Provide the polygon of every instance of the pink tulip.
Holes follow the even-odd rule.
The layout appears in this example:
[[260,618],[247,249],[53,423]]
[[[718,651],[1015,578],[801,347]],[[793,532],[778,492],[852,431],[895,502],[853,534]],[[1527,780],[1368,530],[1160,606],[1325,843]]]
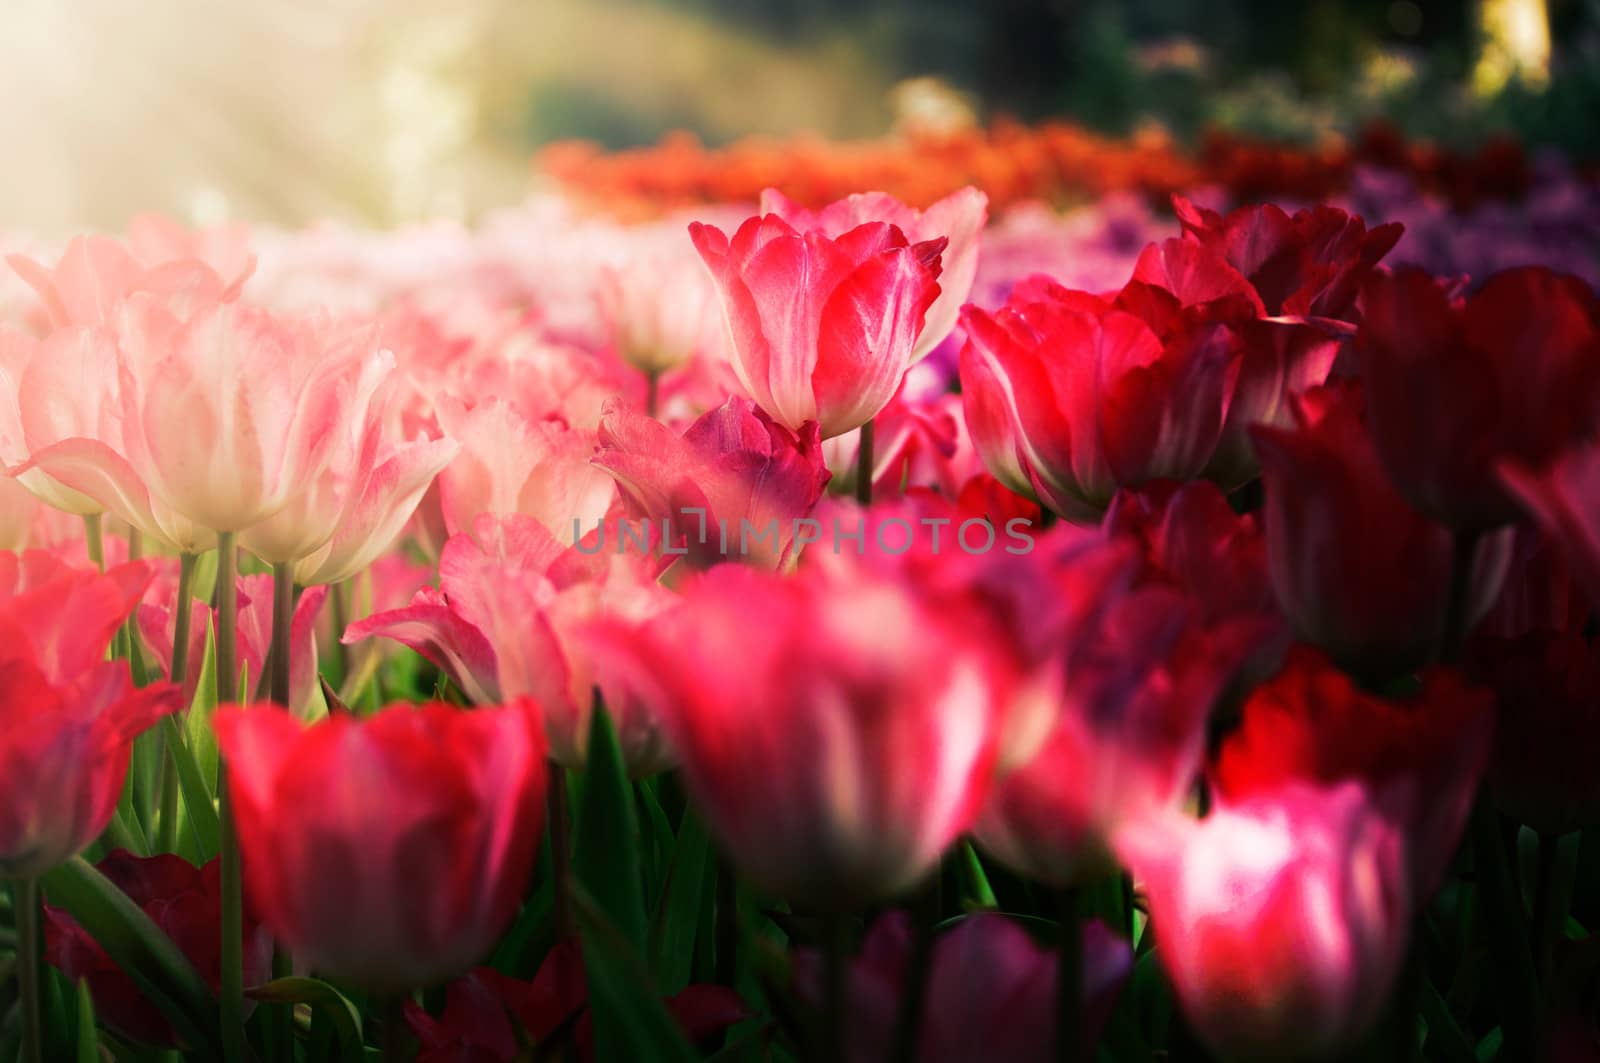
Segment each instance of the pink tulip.
[[596,441],[594,433],[571,428],[559,420],[530,421],[512,404],[493,398],[470,409],[454,400],[441,400],[437,408],[445,435],[460,442],[460,451],[438,478],[445,528],[451,536],[471,531],[480,514],[523,514],[534,518],[569,545],[579,537],[572,530],[590,528],[608,512],[616,492],[609,475],[590,464]]
[[999,714],[983,655],[967,645],[957,619],[923,607],[901,584],[868,579],[844,588],[806,577],[784,578],[741,566],[720,566],[699,577],[680,606],[643,625],[602,624],[595,636],[614,667],[628,672],[659,714],[681,762],[689,790],[737,868],[767,893],[799,903],[850,907],[915,885],[971,822],[987,791],[996,758]]
[[310,969],[376,991],[400,992],[430,985],[466,970],[492,947],[521,903],[537,852],[545,788],[544,746],[536,706],[523,700],[503,707],[467,711],[441,704],[391,706],[364,720],[341,714],[306,727],[275,707],[225,708],[214,717],[217,741],[227,762],[247,887],[265,925]]
[[478,518],[475,533],[452,536],[440,559],[440,588],[422,588],[406,608],[378,614],[351,626],[342,638],[347,644],[378,635],[412,647],[440,667],[473,702],[483,704],[529,694],[541,702],[553,758],[576,769],[584,764],[595,688],[599,687],[614,721],[630,771],[641,777],[662,769],[671,761],[656,715],[649,711],[625,676],[597,667],[580,632],[600,616],[648,624],[673,598],[655,582],[656,563],[646,555],[598,549],[588,552],[561,544],[538,520],[514,514]]
[[113,633],[129,613],[149,579],[149,568],[141,563],[119,566],[106,573],[66,565],[39,551],[22,555],[0,554],[0,788],[0,878],[31,878],[42,874],[84,849],[106,828],[120,797],[134,737],[180,706],[176,688],[160,683],[135,690],[126,662],[104,660]]
[[801,233],[774,214],[747,219],[730,240],[720,229],[695,222],[689,233],[717,283],[733,340],[733,368],[744,391],[781,425],[798,432],[809,421],[818,421],[823,439],[839,435],[870,421],[892,398],[908,368],[928,310],[939,293],[940,257],[947,243],[943,238],[911,244],[899,228],[883,223],[864,224],[834,239],[819,231]]
[[1227,627],[1203,635],[1195,605],[1170,588],[1149,585],[1111,602],[1074,641],[1061,648],[1054,680],[1054,714],[1031,759],[998,781],[974,829],[976,840],[1003,863],[1041,881],[1064,885],[1089,882],[1115,868],[1111,843],[1122,828],[1181,806],[1191,792],[1203,762],[1207,718],[1223,689],[1255,644],[1255,632]]
[[1329,790],[1296,785],[1236,805],[1218,807],[1199,822],[1178,817],[1124,836],[1120,847],[1149,899],[1151,921],[1160,935],[1159,955],[1190,1024],[1212,1050],[1227,1058],[1279,1059],[1340,1058],[1372,1025],[1388,998],[1406,949],[1411,913],[1403,840],[1384,812],[1372,805],[1361,784],[1347,783]]
[[698,259],[686,246],[672,251],[637,248],[625,262],[602,269],[598,292],[599,314],[608,327],[613,348],[624,361],[646,374],[658,374],[678,368],[702,352],[724,354],[724,328],[718,305],[716,289]]
[[[290,628],[290,712],[298,718],[309,719],[321,711],[315,627],[330,590],[325,585],[306,588],[295,605]],[[263,675],[272,641],[272,576],[261,574],[238,578],[237,657],[241,673],[257,684]],[[169,559],[163,563],[135,615],[145,654],[164,672],[170,675],[175,636],[178,582],[177,563]],[[187,673],[183,687],[184,704],[192,704],[198,685],[207,636],[213,624],[212,610],[205,602],[191,602]]]
[[780,426],[749,400],[733,398],[696,421],[681,437],[658,422],[616,403],[609,406],[600,428],[600,448],[592,461],[617,481],[629,518],[651,522],[664,535],[669,521],[674,539],[665,546],[685,548],[689,562],[701,568],[725,560],[746,560],[760,567],[776,569],[794,563],[791,551],[797,520],[809,516],[830,476],[822,461],[817,425],[808,422],[797,435]]
[[942,257],[939,296],[928,309],[925,323],[913,351],[911,362],[918,362],[944,340],[956,326],[961,305],[967,301],[977,270],[981,236],[988,218],[988,197],[979,189],[970,186],[954,192],[923,210],[912,208],[883,192],[857,193],[813,211],[792,202],[775,188],[762,191],[759,213],[776,215],[800,232],[820,231],[834,240],[860,225],[882,222],[897,226],[912,243],[945,238],[948,242]]

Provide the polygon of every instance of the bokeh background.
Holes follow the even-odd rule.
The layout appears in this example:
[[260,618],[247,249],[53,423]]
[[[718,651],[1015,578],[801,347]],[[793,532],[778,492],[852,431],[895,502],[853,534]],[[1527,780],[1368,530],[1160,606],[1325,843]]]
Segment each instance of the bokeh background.
[[1510,131],[1531,146],[1554,145],[1582,165],[1600,151],[1600,0],[1260,0],[453,0],[449,3],[414,0],[8,0],[0,10],[0,229],[49,237],[88,226],[119,228],[132,213],[155,208],[196,224],[231,218],[291,226],[326,217],[375,226],[428,217],[469,218],[522,197],[540,181],[533,160],[540,146],[575,137],[616,148],[652,143],[669,130],[686,129],[711,146],[753,136],[879,137],[903,125],[1065,117],[1119,135],[1156,129],[1189,142],[1216,127],[1299,143],[1349,135],[1380,114],[1411,135],[1458,146]]

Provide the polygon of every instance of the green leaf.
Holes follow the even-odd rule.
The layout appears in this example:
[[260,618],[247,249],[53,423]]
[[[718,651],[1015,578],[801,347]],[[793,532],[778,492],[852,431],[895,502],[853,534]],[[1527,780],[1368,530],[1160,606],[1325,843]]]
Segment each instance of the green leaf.
[[163,721],[162,725],[173,762],[176,766],[184,807],[198,847],[202,865],[220,853],[221,843],[221,825],[212,790],[205,782],[203,773],[185,739],[183,731],[174,717],[168,716]]
[[690,809],[685,809],[662,898],[656,937],[657,949],[655,966],[663,991],[670,995],[689,985],[704,897],[714,863],[707,830],[703,820]]
[[122,969],[201,1057],[218,1058],[217,1001],[188,959],[138,906],[82,857],[76,857],[42,877],[41,882],[51,903],[67,911]]
[[659,902],[674,850],[675,838],[670,822],[657,797],[653,780],[646,780],[635,784],[640,804],[644,811],[641,826],[644,837],[643,850],[647,856],[645,863],[645,896]]
[[969,841],[961,841],[960,846],[960,864],[964,883],[972,902],[983,908],[994,908],[999,905],[983,865],[975,848]]
[[361,1014],[354,1004],[330,984],[314,978],[290,976],[244,990],[247,997],[264,1003],[285,1005],[308,1004],[332,1025],[338,1045],[338,1058],[342,1060],[361,1059],[364,1052]]
[[94,1012],[92,998],[86,981],[80,980],[77,985],[78,995],[78,1013],[76,1055],[76,1063],[99,1063],[99,1041],[96,1033]]
[[187,739],[193,762],[198,766],[207,792],[212,795],[216,793],[218,753],[210,722],[218,704],[217,682],[217,669],[214,625],[208,624],[204,648],[196,690],[186,720]]
[[575,877],[636,954],[644,955],[647,923],[641,882],[638,831],[634,811],[632,786],[626,773],[616,734],[605,711],[598,704],[592,716],[586,768],[583,775],[574,833],[576,844],[572,867]]
[[700,1058],[680,1031],[653,984],[637,951],[632,948],[625,934],[607,917],[598,900],[579,884],[572,885],[572,904],[581,935],[595,1036],[596,1060],[600,1063],[692,1063]]

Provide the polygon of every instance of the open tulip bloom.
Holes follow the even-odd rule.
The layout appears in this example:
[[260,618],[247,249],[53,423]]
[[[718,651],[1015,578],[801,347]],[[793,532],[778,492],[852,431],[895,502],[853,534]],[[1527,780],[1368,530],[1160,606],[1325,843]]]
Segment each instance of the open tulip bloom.
[[6,260],[17,279],[0,295],[0,902],[0,1060],[409,1061],[1059,1061],[1595,1058],[1600,814],[1600,303],[1556,258],[1469,277],[1395,223],[1332,206],[1099,206],[1070,224],[1039,207],[990,219],[985,190],[947,188],[937,167],[900,194],[796,182],[748,204],[633,224],[537,209],[452,235],[192,231],[160,218]]

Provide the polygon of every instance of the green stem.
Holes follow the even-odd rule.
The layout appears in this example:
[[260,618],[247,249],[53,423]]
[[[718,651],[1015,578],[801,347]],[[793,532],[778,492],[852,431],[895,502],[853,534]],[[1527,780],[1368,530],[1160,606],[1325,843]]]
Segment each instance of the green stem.
[[1059,928],[1056,1006],[1055,1057],[1058,1063],[1077,1063],[1082,1057],[1082,1038],[1083,954],[1081,925],[1078,914],[1078,887],[1068,886],[1058,890],[1058,914]]
[[[193,580],[199,556],[184,552],[179,559],[179,577],[175,610],[174,637],[169,680],[182,688],[187,678],[189,643],[193,598]],[[156,852],[175,852],[177,844],[179,782],[176,757],[177,753],[170,743],[183,740],[182,728],[164,728],[168,743],[167,754],[162,773],[159,803],[160,808]]]
[[127,534],[128,548],[127,555],[129,560],[133,561],[141,559],[143,555],[142,542],[142,535],[138,529],[130,527]]
[[404,997],[400,995],[390,995],[381,999],[378,1007],[381,1024],[381,1034],[382,1058],[385,1063],[407,1063],[412,1057],[408,1054],[409,1038],[404,1019]]
[[103,515],[98,513],[84,515],[83,519],[88,557],[90,562],[103,572],[105,567],[104,563],[103,540]]
[[869,505],[872,500],[873,485],[872,480],[874,464],[875,424],[870,419],[860,427],[856,475],[856,498],[861,505]]
[[22,1060],[26,1063],[43,1063],[41,999],[41,894],[36,878],[18,880],[14,886],[15,901],[13,914],[17,935],[17,971],[23,1026]]
[[738,944],[740,935],[736,877],[725,855],[718,854],[715,866],[716,909],[714,967],[717,983],[733,988],[736,980]]
[[[244,1063],[246,1058],[243,1022],[242,919],[242,884],[237,826],[232,811],[226,761],[218,760],[219,817],[221,822],[221,969],[220,1004],[223,1047],[226,1063]],[[237,554],[234,533],[219,531],[216,601],[217,626],[216,657],[219,703],[233,700],[237,695]]]
[[645,375],[647,383],[646,406],[646,414],[653,418],[657,415],[659,400],[659,372],[653,371],[647,371]]
[[273,584],[274,592],[270,657],[270,700],[288,708],[290,695],[290,635],[294,605],[293,565],[287,563],[275,563],[273,567]]
[[1547,832],[1539,832],[1538,858],[1531,924],[1535,963],[1542,985],[1548,984],[1555,932],[1555,921],[1552,917],[1559,841],[1559,835]]
[[1481,534],[1475,531],[1462,530],[1455,533],[1448,597],[1440,650],[1438,656],[1440,663],[1453,665],[1459,660],[1470,626],[1470,605],[1473,570]]
[[570,831],[565,768],[553,761],[550,765],[547,792],[547,803],[552,861],[552,913],[556,942],[567,940],[575,933],[569,897],[570,857]]

